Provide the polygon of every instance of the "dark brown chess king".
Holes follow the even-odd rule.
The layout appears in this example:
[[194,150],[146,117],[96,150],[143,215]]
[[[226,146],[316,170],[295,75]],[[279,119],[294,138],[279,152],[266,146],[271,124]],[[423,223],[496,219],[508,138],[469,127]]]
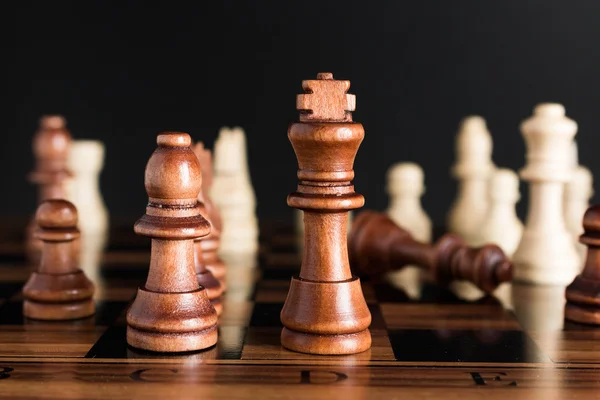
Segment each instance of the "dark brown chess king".
[[354,178],[353,163],[364,134],[363,125],[352,121],[352,112],[355,108],[355,96],[347,93],[350,86],[350,81],[334,80],[332,73],[319,73],[316,80],[302,81],[304,93],[297,96],[297,108],[300,112],[299,122],[290,124],[288,135],[297,156],[299,168],[297,175],[300,182],[296,192],[288,195],[288,206],[304,210],[304,246],[301,269],[298,277],[293,277],[286,301],[281,312],[281,320],[284,326],[281,335],[281,344],[288,349],[309,354],[352,354],[368,350],[371,345],[371,335],[368,329],[371,322],[371,315],[362,292],[360,280],[351,274],[348,258],[347,241],[348,211],[364,206],[364,197],[356,193],[351,182]]
[[446,234],[433,245],[416,241],[406,230],[398,226],[385,214],[367,210],[360,213],[354,220],[349,238],[351,265],[359,274],[374,277],[391,271],[398,270],[407,265],[416,265],[428,271],[437,282],[445,284],[455,280],[469,281],[485,292],[490,293],[501,283],[512,280],[513,267],[501,248],[493,244],[487,244],[478,248],[470,247],[455,234]]
[[194,239],[207,236],[210,231],[210,224],[200,213],[198,198],[202,182],[199,161],[191,149],[191,137],[184,133],[161,133],[157,139],[158,147],[149,159],[145,173],[145,185],[149,198],[146,213],[134,226],[135,233],[152,238],[150,264],[146,284],[138,290],[136,298],[127,314],[127,343],[133,347],[158,352],[178,352],[200,350],[214,345],[217,340],[217,314],[207,295],[207,290],[199,285],[196,275],[194,257]]
[[593,205],[585,213],[583,219],[584,234],[580,238],[580,242],[586,245],[588,249],[585,264],[583,270],[566,289],[566,295],[565,318],[572,321],[589,324],[600,325],[600,205]]

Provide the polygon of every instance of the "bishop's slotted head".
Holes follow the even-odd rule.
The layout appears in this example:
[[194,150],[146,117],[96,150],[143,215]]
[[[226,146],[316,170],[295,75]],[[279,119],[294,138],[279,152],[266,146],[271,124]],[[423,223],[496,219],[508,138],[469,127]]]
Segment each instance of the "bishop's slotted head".
[[34,236],[43,242],[40,264],[37,271],[33,273],[23,288],[24,301],[23,306],[24,315],[29,318],[45,320],[68,320],[86,317],[95,313],[95,307],[92,298],[95,288],[77,264],[74,249],[74,242],[80,235],[77,227],[78,217],[76,208],[73,204],[65,200],[45,200],[38,208],[36,215],[37,228]]
[[145,214],[134,226],[135,233],[152,238],[150,267],[146,284],[138,289],[137,296],[127,314],[127,343],[133,347],[158,352],[179,352],[199,350],[213,346],[217,340],[217,314],[207,295],[206,290],[198,284],[195,271],[194,256],[194,239],[208,235],[210,231],[210,224],[201,216],[198,200],[202,182],[199,162],[190,147],[191,139],[187,133],[160,133],[157,139],[158,147],[148,161],[145,174],[145,184],[149,199]]
[[587,324],[600,325],[600,205],[592,205],[586,212],[583,218],[584,233],[580,238],[580,242],[587,246],[587,255],[583,271],[574,280],[566,289],[566,298],[565,315],[566,319],[577,322]]
[[351,182],[354,176],[353,165],[358,148],[364,137],[364,130],[361,124],[352,122],[351,112],[354,108],[354,96],[346,94],[350,85],[349,81],[335,81],[331,73],[320,73],[315,80],[302,82],[305,93],[297,96],[297,108],[300,112],[300,122],[292,123],[287,132],[297,157],[299,168],[297,175],[300,182],[297,191],[288,196],[288,206],[304,210],[304,248],[300,275],[292,278],[288,295],[281,313],[281,320],[284,327],[281,334],[281,343],[286,349],[311,354],[352,354],[368,350],[372,344],[369,329],[371,316],[362,292],[360,280],[351,274],[348,260],[347,231],[348,211],[362,207],[364,203],[363,196],[354,192]]

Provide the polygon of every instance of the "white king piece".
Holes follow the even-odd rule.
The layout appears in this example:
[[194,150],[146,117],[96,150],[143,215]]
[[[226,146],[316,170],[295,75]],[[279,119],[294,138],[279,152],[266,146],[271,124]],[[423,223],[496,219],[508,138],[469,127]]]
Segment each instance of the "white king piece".
[[515,269],[515,280],[538,284],[568,285],[579,271],[580,261],[571,237],[566,228],[563,215],[563,195],[564,185],[571,177],[572,169],[569,163],[571,144],[577,131],[577,123],[565,116],[565,108],[559,104],[541,104],[535,107],[533,116],[522,123],[520,127],[527,146],[527,164],[520,172],[521,178],[529,183],[530,187],[529,209],[525,227],[521,241],[513,257]]

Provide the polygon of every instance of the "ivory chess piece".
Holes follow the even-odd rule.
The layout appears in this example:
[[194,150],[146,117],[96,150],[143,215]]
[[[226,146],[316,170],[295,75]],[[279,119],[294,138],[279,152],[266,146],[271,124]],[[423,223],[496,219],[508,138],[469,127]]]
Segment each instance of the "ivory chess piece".
[[70,187],[69,199],[74,203],[80,213],[79,226],[82,236],[88,235],[97,237],[99,239],[106,235],[109,223],[108,212],[101,194],[99,180],[104,163],[105,149],[103,142],[91,140],[73,140],[71,144],[68,159],[68,166],[73,175]]
[[397,225],[385,214],[371,211],[363,211],[355,218],[349,242],[352,266],[364,275],[377,276],[389,271],[400,269],[408,265],[416,265],[428,271],[439,283],[446,284],[456,280],[463,280],[471,282],[484,292],[491,293],[501,283],[510,281],[512,277],[512,265],[504,253],[498,246],[491,244],[478,248],[471,248],[455,234],[445,234],[434,246],[419,241],[412,237],[408,231]]
[[[421,206],[421,198],[425,191],[424,174],[420,166],[414,163],[405,162],[394,164],[387,172],[387,190],[390,201],[386,214],[398,225],[409,232],[416,240],[430,244],[432,235],[432,222]],[[387,280],[403,289],[411,299],[416,299],[420,297],[421,277],[421,271],[418,266],[409,265],[398,271],[387,273]]]
[[581,243],[587,246],[587,256],[583,270],[566,289],[565,295],[567,302],[565,308],[565,318],[572,321],[589,324],[600,325],[600,210],[600,205],[592,205],[585,213],[583,219],[584,234],[580,237]]
[[530,183],[529,209],[522,238],[513,256],[515,267],[515,280],[535,284],[566,285],[571,282],[580,269],[580,261],[571,236],[565,227],[563,208],[563,196],[564,184],[570,179],[572,171],[569,167],[569,146],[577,132],[577,123],[565,116],[565,108],[561,104],[548,103],[535,106],[534,115],[521,124],[521,130],[526,142],[527,150],[527,164],[520,172],[521,178]]
[[457,163],[452,167],[452,174],[458,181],[458,192],[457,197],[448,215],[448,230],[459,235],[469,244],[473,244],[473,238],[480,226],[487,212],[489,204],[487,191],[489,179],[495,168],[492,159],[492,138],[487,128],[485,120],[479,116],[469,116],[462,120],[456,140]]
[[519,180],[517,174],[509,169],[502,168],[496,170],[492,176],[488,190],[489,194],[490,206],[485,219],[484,219],[480,230],[474,238],[475,245],[482,245],[486,243],[493,243],[499,246],[509,258],[513,255],[520,241],[523,230],[523,225],[516,214],[515,206],[520,197],[519,188]]
[[425,191],[423,171],[420,166],[414,163],[397,163],[389,169],[387,190],[390,197],[390,204],[387,211],[387,215],[397,224],[411,233],[414,238],[423,242],[430,242],[432,235],[432,224],[430,219],[422,208],[420,199]]
[[218,209],[214,204],[210,196],[210,190],[212,186],[213,178],[212,156],[211,151],[205,148],[202,142],[198,142],[194,147],[194,151],[199,161],[202,173],[203,185],[198,199],[204,204],[206,210],[205,217],[211,224],[211,232],[201,240],[203,260],[207,268],[221,284],[223,290],[226,290],[226,265],[220,257],[218,251],[220,245],[220,241],[222,225],[222,220]]
[[589,206],[589,202],[593,194],[593,178],[590,170],[583,166],[577,165],[573,170],[571,179],[565,184],[564,201],[564,214],[566,227],[572,237],[581,260],[584,261],[586,256],[587,248],[583,243],[580,243],[579,238],[583,231],[583,216]]
[[158,147],[149,159],[145,173],[145,185],[149,200],[145,215],[135,223],[135,233],[152,238],[150,267],[146,284],[138,289],[136,298],[127,313],[127,341],[132,347],[157,352],[179,352],[200,350],[213,346],[217,340],[217,314],[207,295],[207,290],[199,285],[195,272],[194,253],[194,239],[208,235],[210,231],[210,224],[200,213],[198,201],[202,180],[198,159],[191,149],[191,138],[187,133],[160,133],[157,138]]
[[[39,127],[33,139],[33,150],[36,160],[35,170],[29,176],[29,180],[38,186],[38,204],[49,199],[63,199],[67,197],[66,188],[66,182],[72,176],[67,166],[67,161],[71,139],[70,133],[66,127],[66,121],[62,116],[54,115],[42,116],[39,122]],[[29,223],[26,233],[26,249],[29,259],[34,263],[38,262],[43,243],[34,237],[36,227],[35,216]]]
[[211,194],[214,203],[221,213],[222,223],[221,239],[219,253],[227,264],[242,264],[254,266],[254,256],[258,249],[258,221],[255,214],[256,202],[255,195],[250,180],[247,162],[245,132],[240,128],[222,128],[215,143],[214,178]]
[[107,209],[101,194],[99,178],[104,165],[105,151],[104,145],[101,141],[89,140],[72,140],[70,148],[67,165],[74,177],[68,181],[67,197],[77,207],[80,216],[78,225],[81,235],[77,248],[79,253],[81,267],[94,283],[98,281],[100,259],[108,241],[109,218]]
[[94,292],[94,286],[78,266],[73,250],[74,240],[79,237],[77,210],[73,204],[65,200],[52,199],[42,202],[37,211],[36,216],[37,228],[34,235],[43,242],[40,265],[37,271],[33,273],[23,288],[24,301],[23,306],[24,315],[29,318],[44,320],[70,320],[91,316],[96,310],[92,299]]
[[300,182],[297,191],[288,196],[288,206],[304,210],[305,238],[301,269],[298,277],[293,277],[287,297],[281,313],[281,321],[284,326],[281,335],[281,343],[284,348],[303,353],[336,355],[358,353],[369,349],[371,345],[371,335],[368,328],[371,322],[371,315],[364,297],[359,279],[351,274],[348,258],[347,239],[347,225],[348,211],[362,207],[364,203],[364,197],[354,192],[351,182],[354,176],[353,165],[355,156],[364,137],[364,130],[361,124],[352,121],[352,112],[355,108],[355,96],[347,93],[351,82],[343,80],[334,80],[332,73],[319,73],[316,80],[307,80],[302,83],[304,93],[297,96],[296,107],[300,112],[299,122],[292,123],[288,130],[288,136],[296,153],[299,166],[297,175]]

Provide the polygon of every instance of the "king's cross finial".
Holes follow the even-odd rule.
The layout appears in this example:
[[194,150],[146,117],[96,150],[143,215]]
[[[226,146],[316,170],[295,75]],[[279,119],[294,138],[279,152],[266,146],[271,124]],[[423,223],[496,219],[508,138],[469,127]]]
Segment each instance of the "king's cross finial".
[[352,116],[351,112],[355,110],[356,102],[355,95],[347,93],[350,86],[350,81],[344,80],[333,80],[333,73],[319,73],[316,80],[307,80],[302,82],[302,87],[306,93],[297,95],[296,108],[301,112],[300,117],[300,121],[352,121]]

